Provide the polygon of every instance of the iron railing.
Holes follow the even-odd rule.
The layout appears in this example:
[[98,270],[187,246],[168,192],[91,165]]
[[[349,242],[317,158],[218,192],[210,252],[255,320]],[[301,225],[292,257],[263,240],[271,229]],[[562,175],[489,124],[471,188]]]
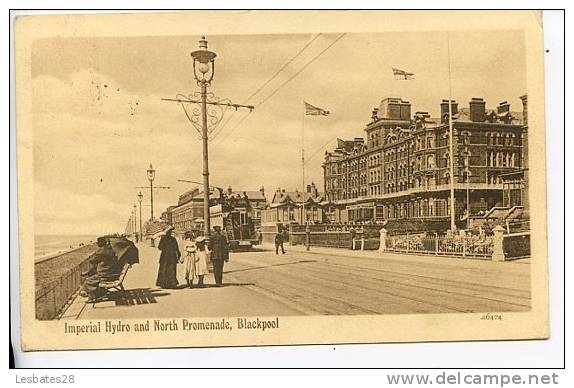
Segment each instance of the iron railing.
[[56,279],[42,286],[36,290],[35,301],[36,318],[40,320],[49,320],[57,318],[70,302],[72,298],[80,289],[84,279],[79,275],[83,272],[89,270],[89,255],[86,259],[76,266],[70,269]]
[[442,236],[438,235],[430,236],[423,234],[416,234],[412,235],[398,235],[387,237],[386,250],[395,252],[419,254],[430,254],[440,256],[451,256],[481,258],[490,258],[493,253],[493,238],[489,236]]

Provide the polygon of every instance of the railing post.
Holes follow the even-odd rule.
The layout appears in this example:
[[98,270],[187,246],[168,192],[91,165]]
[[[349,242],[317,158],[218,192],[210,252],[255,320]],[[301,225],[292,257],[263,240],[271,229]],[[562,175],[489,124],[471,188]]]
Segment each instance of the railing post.
[[439,256],[438,255],[439,249],[439,240],[438,233],[435,232],[435,255]]
[[364,229],[363,232],[361,235],[361,251],[364,251],[365,246],[365,242]]
[[310,242],[311,244],[310,237],[310,226],[308,223],[305,228],[305,237],[306,235],[305,242],[306,250],[308,251],[310,248]]
[[406,253],[409,253],[409,235],[407,232],[406,237]]
[[462,256],[465,257],[467,252],[467,237],[465,232],[461,231],[461,235],[463,239],[463,247]]
[[492,261],[505,261],[505,257],[503,247],[504,235],[504,228],[498,225],[493,229],[494,234],[493,241],[493,248]]
[[381,228],[379,232],[380,234],[380,241],[379,252],[382,252],[386,251],[386,245],[387,231],[384,227],[382,228]]

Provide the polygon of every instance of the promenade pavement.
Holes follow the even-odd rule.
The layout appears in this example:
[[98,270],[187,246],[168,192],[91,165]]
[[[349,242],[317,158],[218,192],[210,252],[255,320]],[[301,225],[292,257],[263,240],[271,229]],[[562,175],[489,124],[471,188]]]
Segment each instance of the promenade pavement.
[[[155,286],[159,264],[159,257],[160,251],[146,243],[137,244],[140,254],[140,263],[132,266],[124,281],[124,287],[127,291],[125,296],[115,301],[108,301],[100,302],[94,305],[85,303],[86,298],[77,297],[67,311],[63,314],[62,319],[84,319],[135,318],[200,317],[238,316],[293,315],[301,315],[305,312],[282,303],[276,299],[264,295],[249,283],[238,283],[229,278],[225,279],[225,287],[214,287],[215,282],[212,274],[205,276],[205,282],[206,288],[198,288],[162,289]],[[178,264],[178,280],[181,286],[185,283],[183,272],[183,265]]]
[[[294,315],[329,315],[482,312],[526,311],[530,310],[530,265],[528,261],[516,262],[495,262],[483,260],[389,253],[313,247],[307,252],[304,246],[284,245],[287,253],[276,255],[273,246],[264,244],[255,251],[232,253],[224,271],[224,288],[163,290],[154,286],[158,267],[159,250],[140,244],[140,264],[134,265],[125,279],[126,296],[113,301],[99,303],[94,306],[84,303],[84,299],[78,298],[64,315],[64,319],[138,318]],[[213,285],[213,275],[209,274],[206,284]],[[182,266],[178,266],[178,276],[182,284]]]

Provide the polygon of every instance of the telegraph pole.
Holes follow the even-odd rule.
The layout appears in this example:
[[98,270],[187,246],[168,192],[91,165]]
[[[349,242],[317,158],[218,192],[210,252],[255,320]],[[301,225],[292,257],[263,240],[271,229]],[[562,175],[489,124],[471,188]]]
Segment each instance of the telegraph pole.
[[449,128],[449,151],[450,173],[450,227],[451,231],[456,231],[455,214],[455,187],[454,164],[454,132],[452,118],[452,98],[451,75],[450,43],[448,32],[447,33],[447,44],[448,66],[449,88],[449,102],[448,106]]

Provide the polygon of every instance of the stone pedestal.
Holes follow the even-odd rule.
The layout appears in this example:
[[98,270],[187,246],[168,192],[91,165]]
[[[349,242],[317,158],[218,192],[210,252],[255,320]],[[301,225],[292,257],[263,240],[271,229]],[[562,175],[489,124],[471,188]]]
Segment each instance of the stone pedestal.
[[504,236],[503,236],[505,229],[498,224],[493,230],[494,234],[493,241],[493,248],[492,261],[505,261],[505,257],[503,248],[503,244]]
[[380,241],[379,252],[383,252],[386,251],[386,245],[387,231],[385,228],[381,228],[379,232],[380,234]]

